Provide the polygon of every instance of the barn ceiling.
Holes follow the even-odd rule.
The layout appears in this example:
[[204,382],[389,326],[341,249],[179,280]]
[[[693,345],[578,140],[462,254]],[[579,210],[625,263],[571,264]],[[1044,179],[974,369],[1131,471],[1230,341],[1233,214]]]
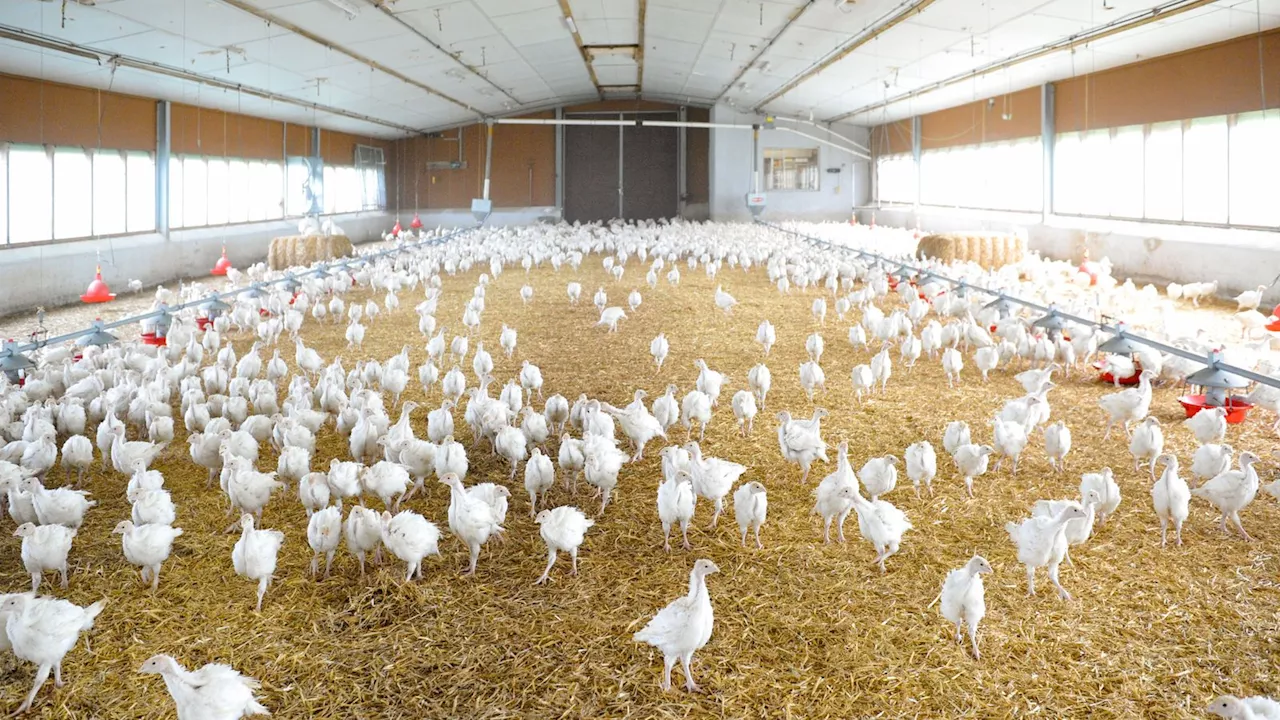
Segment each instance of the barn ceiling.
[[483,118],[611,97],[642,97],[692,104],[728,103],[736,108],[870,125],[1280,26],[1279,0],[66,0],[5,0],[0,3],[0,71],[387,137],[444,128]]

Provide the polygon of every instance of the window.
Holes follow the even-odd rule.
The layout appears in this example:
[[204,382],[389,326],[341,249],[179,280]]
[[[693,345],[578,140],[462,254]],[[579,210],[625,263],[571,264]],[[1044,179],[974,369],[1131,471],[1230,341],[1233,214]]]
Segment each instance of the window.
[[343,213],[356,212],[361,209],[363,190],[361,180],[355,167],[338,167],[336,174],[338,184],[339,198],[336,204],[336,212]]
[[357,145],[355,149],[355,165],[360,174],[362,190],[361,209],[383,209],[386,205],[385,176],[385,161],[383,149],[371,146]]
[[3,144],[0,144],[0,240],[5,240],[8,236],[8,217],[7,210],[8,202],[7,179],[7,154]]
[[156,201],[155,164],[151,152],[131,151],[126,154],[126,232],[149,232],[155,230],[155,205]]
[[1182,122],[1176,121],[1151,125],[1147,137],[1144,162],[1145,168],[1144,196],[1145,219],[1176,221],[1182,219],[1182,203],[1183,153]]
[[786,149],[769,148],[764,151],[764,163],[765,187],[766,191],[781,190],[816,191],[820,189],[819,176],[820,171],[818,150],[814,148]]
[[1110,202],[1110,214],[1115,217],[1142,218],[1144,210],[1144,154],[1145,134],[1142,127],[1136,126],[1117,129],[1111,139],[1108,160],[1104,177]]
[[171,156],[169,160],[169,224],[171,228],[185,227],[183,209],[185,189],[183,179],[183,166],[181,157]]
[[1280,226],[1280,180],[1275,169],[1280,167],[1280,112],[1273,111],[1240,114],[1230,131],[1229,170],[1229,220],[1231,224],[1262,226]]
[[92,209],[93,235],[119,234],[126,231],[127,196],[126,173],[126,162],[121,152],[113,150],[104,151],[100,150],[94,153],[92,170],[93,176]]
[[248,186],[249,179],[248,162],[243,160],[229,160],[228,165],[228,215],[227,220],[231,223],[238,223],[247,222],[249,213],[248,200],[249,195]]
[[52,239],[52,225],[53,207],[52,184],[53,180],[51,159],[43,147],[11,146],[8,156],[9,178],[22,178],[21,182],[9,183],[9,196],[8,207],[13,208],[9,223],[9,238],[12,243],[43,241]]
[[920,196],[922,204],[957,207],[1032,212],[1041,210],[1041,194],[1043,155],[1038,137],[1017,140],[928,150],[922,153],[920,171]]
[[877,158],[876,168],[877,174],[877,198],[882,202],[916,203],[917,172],[912,154],[900,154],[890,156]]
[[1224,224],[1228,221],[1228,129],[1226,116],[1208,118],[1199,118],[1191,121],[1184,131],[1183,142],[1183,219],[1187,221]]
[[228,217],[228,169],[227,160],[220,158],[210,158],[207,163],[208,205],[207,224],[212,225],[226,224]]
[[92,164],[89,156],[84,150],[77,148],[55,149],[53,160],[53,208],[54,240],[90,236],[92,232]]
[[337,189],[336,170],[334,166],[326,165],[323,169],[323,180],[322,193],[324,201],[324,213],[331,214],[338,212],[336,208],[338,195]]
[[188,156],[182,159],[183,188],[184,192],[183,201],[183,222],[181,226],[190,227],[203,226],[207,224],[208,191],[206,165],[204,157]]

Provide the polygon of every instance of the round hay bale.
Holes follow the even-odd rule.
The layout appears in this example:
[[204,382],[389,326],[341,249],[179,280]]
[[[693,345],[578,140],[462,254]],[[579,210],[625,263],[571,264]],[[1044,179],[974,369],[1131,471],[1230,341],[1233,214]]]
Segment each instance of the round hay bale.
[[920,240],[916,256],[922,259],[935,259],[945,263],[956,261],[968,261],[976,263],[987,269],[995,269],[1020,262],[1025,254],[1025,239],[1012,234],[988,232],[930,234]]
[[307,236],[285,236],[274,238],[269,246],[268,263],[272,270],[281,270],[295,266],[308,266],[314,263],[352,255],[354,246],[346,236],[305,235]]

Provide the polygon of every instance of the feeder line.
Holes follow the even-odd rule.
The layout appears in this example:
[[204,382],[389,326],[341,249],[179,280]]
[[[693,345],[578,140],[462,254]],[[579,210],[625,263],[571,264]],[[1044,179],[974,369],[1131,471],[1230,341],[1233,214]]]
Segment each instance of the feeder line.
[[[470,232],[477,228],[462,228],[445,235],[407,244],[399,245],[377,252],[340,259],[313,267],[301,273],[289,273],[275,279],[252,284],[214,295],[207,295],[198,299],[170,307],[120,319],[101,325],[101,329],[107,330],[136,323],[166,314],[173,314],[189,308],[198,308],[212,297],[218,299],[232,298],[251,289],[267,287],[301,277],[320,273],[334,267],[367,262],[374,259],[439,244],[463,234]],[[40,341],[11,347],[14,353],[24,353],[78,338],[96,331],[98,325]]]
[[1222,362],[1214,362],[1194,352],[1135,334],[1117,327],[1064,312],[1052,306],[1048,307],[1001,292],[944,276],[934,271],[869,251],[833,243],[757,219],[756,223],[775,230],[798,237],[815,246],[830,250],[856,253],[858,257],[867,257],[952,284],[954,288],[969,288],[1047,314],[1053,314],[1070,322],[1095,328],[1115,335],[1119,335],[1169,354],[1176,355],[1271,387],[1280,388],[1280,379]]

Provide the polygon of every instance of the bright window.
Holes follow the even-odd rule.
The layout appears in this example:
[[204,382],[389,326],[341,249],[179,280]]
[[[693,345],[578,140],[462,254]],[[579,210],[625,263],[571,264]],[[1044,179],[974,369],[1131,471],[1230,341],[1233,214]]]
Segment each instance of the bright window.
[[208,189],[207,182],[207,174],[205,158],[197,156],[186,156],[182,160],[184,197],[183,201],[183,212],[184,226],[189,227],[203,226],[207,224]]
[[1280,176],[1276,173],[1280,165],[1280,111],[1273,111],[1240,114],[1230,131],[1229,180],[1230,197],[1229,206],[1229,220],[1231,224],[1262,226],[1280,226]]
[[279,219],[284,217],[284,167],[282,162],[268,162],[266,168],[267,185],[266,196],[268,204],[266,210],[268,219]]
[[9,236],[12,243],[44,241],[52,238],[53,197],[52,192],[52,165],[49,155],[43,147],[11,146],[8,155],[9,177],[20,178],[21,182],[9,182],[9,207],[14,209],[9,221]]
[[92,234],[92,213],[93,209],[92,194],[92,164],[89,156],[84,150],[77,148],[55,149],[53,165],[53,196],[54,239],[85,237]]
[[155,171],[155,164],[151,154],[147,152],[131,151],[126,154],[127,194],[126,232],[149,232],[155,230]]
[[93,157],[93,189],[92,218],[94,235],[107,235],[124,233],[126,229],[126,189],[126,164],[121,152],[113,150],[98,150]]
[[228,192],[227,196],[228,208],[228,214],[227,221],[231,223],[241,223],[247,221],[249,212],[248,202],[249,192],[248,184],[249,180],[248,164],[245,160],[232,160],[228,161]]
[[361,179],[357,170],[353,167],[338,167],[337,174],[340,195],[336,205],[336,212],[343,213],[356,212],[361,209],[363,190]]
[[1145,156],[1145,217],[1149,219],[1175,221],[1182,219],[1183,138],[1181,121],[1152,124],[1147,137]]
[[332,214],[337,212],[336,206],[337,206],[338,195],[336,173],[337,168],[333,166],[327,165],[323,167],[323,180],[322,193],[324,201],[324,212],[327,214]]
[[1142,218],[1144,209],[1144,154],[1145,134],[1141,125],[1117,129],[1111,140],[1108,161],[1104,178],[1110,203],[1110,214],[1115,217]]
[[169,160],[169,224],[171,228],[179,228],[185,226],[183,210],[184,185],[183,163],[180,157],[171,156]]
[[1043,154],[1038,137],[1017,140],[930,150],[922,153],[920,171],[920,197],[923,204],[929,205],[1030,212],[1040,211],[1042,204],[1041,194]]
[[207,225],[218,225],[225,224],[228,219],[228,169],[227,160],[220,158],[210,158],[207,163],[208,207]]
[[769,148],[764,151],[764,163],[765,189],[784,191],[790,190],[805,191],[816,191],[820,189],[819,176],[820,176],[819,155],[817,148]]
[[878,199],[882,202],[914,203],[916,199],[917,174],[914,159],[911,154],[900,154],[878,158],[876,162]]
[[7,211],[8,203],[7,180],[7,154],[2,144],[0,144],[0,240],[7,242],[8,236],[8,218]]
[[1184,134],[1183,145],[1183,219],[1192,222],[1225,224],[1228,219],[1229,196],[1228,179],[1228,134],[1227,117],[1221,116],[1191,120]]

